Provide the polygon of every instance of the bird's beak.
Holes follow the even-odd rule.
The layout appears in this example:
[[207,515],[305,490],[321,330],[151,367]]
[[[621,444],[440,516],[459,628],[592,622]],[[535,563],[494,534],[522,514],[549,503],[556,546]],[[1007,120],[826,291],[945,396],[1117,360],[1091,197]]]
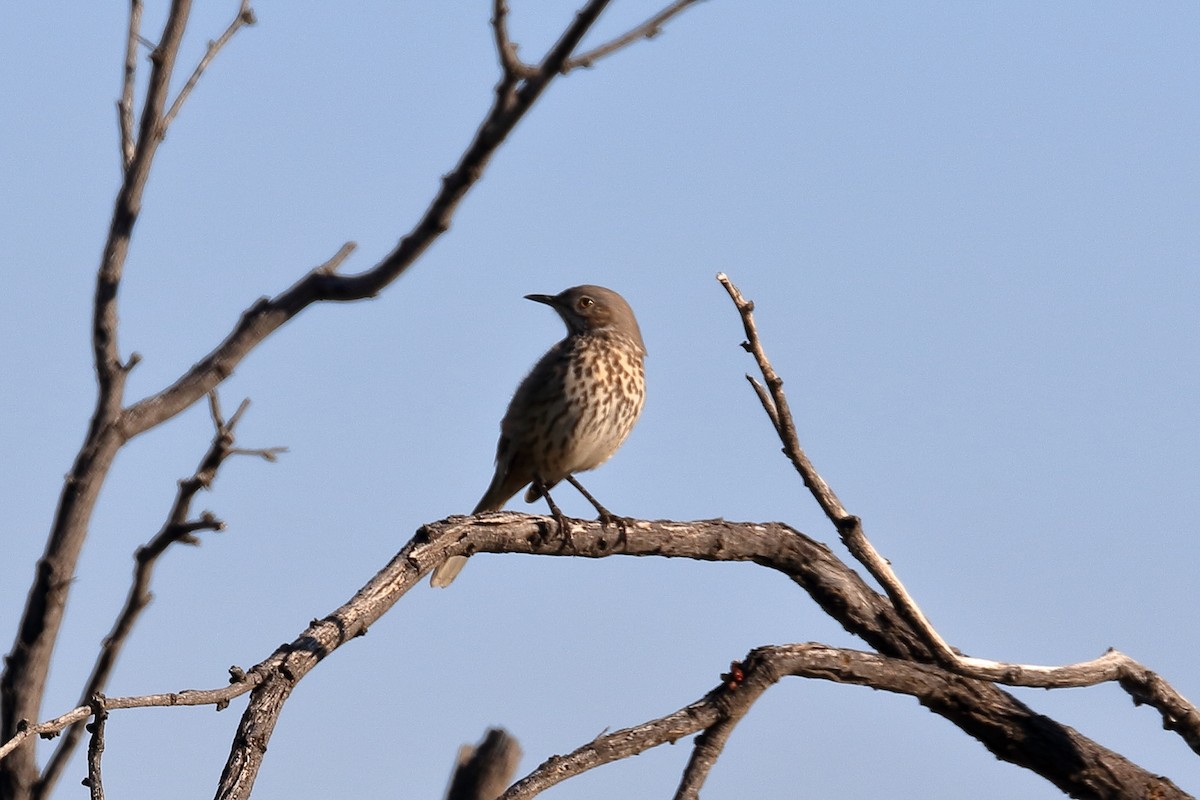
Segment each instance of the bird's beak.
[[552,295],[540,294],[530,294],[525,296],[525,299],[548,305],[552,307],[557,307],[557,297]]

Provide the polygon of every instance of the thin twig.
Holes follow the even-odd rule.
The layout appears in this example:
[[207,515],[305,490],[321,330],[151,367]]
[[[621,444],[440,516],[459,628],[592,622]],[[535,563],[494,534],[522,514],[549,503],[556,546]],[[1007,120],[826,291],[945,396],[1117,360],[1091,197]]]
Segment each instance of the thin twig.
[[[192,475],[179,481],[176,495],[160,531],[136,551],[134,573],[125,602],[103,643],[80,699],[81,707],[104,690],[125,644],[141,614],[152,601],[150,588],[156,564],[165,551],[174,544],[200,544],[194,533],[205,530],[219,531],[224,529],[224,523],[209,512],[204,512],[197,518],[189,519],[194,498],[201,490],[210,488],[221,466],[229,457],[243,453],[258,455],[271,460],[284,448],[270,448],[263,450],[240,450],[233,448],[235,427],[249,406],[249,399],[243,400],[228,422],[223,418],[218,397],[214,391],[209,397],[214,433],[211,443]],[[75,750],[83,734],[83,721],[77,721],[66,730],[39,778],[38,789],[42,796],[48,796]]]
[[[832,522],[839,528],[849,520],[850,516],[836,495],[817,472],[799,445],[796,429],[783,389],[783,381],[777,374],[767,358],[757,332],[753,317],[754,304],[746,300],[723,272],[715,276],[729,294],[741,316],[747,339],[741,346],[753,355],[761,371],[774,408],[774,413],[768,412],[784,446],[784,450],[821,507]],[[757,385],[756,392],[767,408],[766,397]],[[747,376],[753,386],[757,382]]]
[[255,24],[256,19],[249,0],[242,0],[239,9],[233,20],[222,34],[214,41],[210,41],[205,53],[182,88],[162,120],[160,135],[169,127],[204,72],[217,54],[241,27]]
[[128,169],[132,163],[135,154],[133,101],[136,79],[138,46],[141,38],[140,31],[143,4],[142,0],[130,0],[130,11],[123,76],[121,98],[118,104],[118,112],[121,152],[123,169]]
[[943,639],[900,581],[888,561],[880,555],[866,537],[859,518],[849,514],[804,453],[782,388],[783,384],[766,355],[759,338],[753,316],[754,307],[723,273],[716,276],[728,292],[742,319],[747,338],[744,348],[754,356],[767,386],[766,392],[750,378],[777,431],[785,452],[855,558],[859,560],[883,588],[905,620],[919,633],[937,661],[958,674],[1011,686],[1050,688],[1084,687],[1115,681],[1139,704],[1148,704],[1160,712],[1165,729],[1177,732],[1195,752],[1200,753],[1200,711],[1165,680],[1129,656],[1112,649],[1094,660],[1062,666],[1014,664],[964,656]]
[[471,188],[478,182],[494,153],[555,78],[610,0],[588,0],[536,68],[536,72],[520,82],[507,102],[497,95],[471,142],[453,169],[442,178],[441,187],[413,228],[400,241],[394,250],[371,268],[358,274],[340,275],[314,269],[280,295],[255,302],[244,311],[238,323],[223,341],[169,386],[127,408],[118,428],[132,437],[180,413],[230,375],[251,350],[308,306],[320,302],[347,302],[374,297],[406,271],[449,227],[456,208]]
[[[247,672],[235,667],[230,669],[231,678],[229,686],[208,690],[185,690],[178,692],[122,697],[103,697],[103,707],[108,711],[138,708],[214,705],[219,711],[225,709],[233,699],[249,692],[262,682],[263,674],[254,668]],[[42,723],[23,725],[13,738],[0,744],[0,760],[4,759],[30,737],[36,736],[46,739],[53,738],[69,726],[85,721],[95,712],[90,702]]]
[[109,712],[104,706],[102,695],[97,694],[92,700],[90,706],[92,713],[92,722],[87,725],[90,736],[87,759],[88,769],[88,775],[84,783],[89,789],[91,800],[104,800],[101,764],[104,747],[104,731]]
[[501,86],[509,89],[518,82],[535,74],[536,67],[525,63],[519,58],[517,45],[510,39],[507,28],[508,6],[506,0],[494,0],[492,23],[495,45],[503,73]]
[[668,6],[642,23],[623,34],[612,39],[567,61],[564,67],[564,71],[580,68],[590,68],[597,61],[641,39],[648,39],[657,36],[666,22],[701,0],[676,0]]
[[319,275],[335,275],[338,271],[342,264],[357,247],[357,243],[351,241],[344,243],[332,257],[312,270]]

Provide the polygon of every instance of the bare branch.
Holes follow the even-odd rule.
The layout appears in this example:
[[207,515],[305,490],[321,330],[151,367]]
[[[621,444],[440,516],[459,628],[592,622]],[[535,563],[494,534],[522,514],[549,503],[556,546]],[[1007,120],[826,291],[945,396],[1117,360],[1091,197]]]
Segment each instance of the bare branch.
[[[25,721],[38,718],[51,654],[95,502],[117,452],[131,438],[175,416],[218,386],[256,345],[305,308],[316,302],[357,300],[375,296],[411,266],[437,238],[447,230],[457,206],[482,175],[493,154],[563,68],[609,0],[588,0],[536,68],[512,94],[511,102],[494,101],[474,137],[417,223],[387,256],[366,272],[349,276],[335,275],[336,264],[311,272],[277,297],[258,301],[245,311],[226,339],[168,387],[124,409],[125,368],[119,356],[117,294],[144,191],[163,130],[177,112],[188,87],[164,114],[171,79],[192,0],[173,0],[160,38],[151,55],[152,67],[133,152],[123,175],[97,277],[92,329],[94,358],[99,387],[96,409],[84,443],[65,482],[46,548],[0,679],[0,741],[14,737]],[[0,795],[26,796],[38,773],[34,754],[30,747],[0,766]],[[244,0],[234,27],[253,22]],[[202,67],[216,51],[211,47]]]
[[[784,450],[822,509],[839,530],[851,518],[842,503],[817,472],[799,445],[798,436],[783,389],[783,381],[777,374],[767,358],[757,332],[753,317],[754,304],[744,299],[739,290],[722,272],[715,276],[729,294],[741,316],[747,339],[741,346],[753,355],[761,371],[774,408],[774,413],[767,411],[784,445]],[[756,386],[756,392],[767,407],[763,393]]]
[[639,25],[605,43],[568,60],[564,66],[564,71],[580,68],[589,68],[597,61],[641,39],[653,38],[662,32],[662,26],[669,20],[701,0],[676,0],[668,6]]
[[445,800],[495,800],[507,787],[518,764],[521,754],[521,750],[515,738],[501,728],[488,729],[484,738],[477,746],[465,745],[459,751],[456,768]]
[[1009,663],[966,656],[950,646],[932,625],[895,573],[889,562],[878,553],[866,537],[856,517],[855,523],[844,530],[842,537],[848,548],[880,583],[901,612],[933,650],[939,662],[958,674],[1011,686],[1042,688],[1071,688],[1092,686],[1107,682],[1116,682],[1130,695],[1136,705],[1149,705],[1161,713],[1164,729],[1178,733],[1196,753],[1200,754],[1200,710],[1157,674],[1127,655],[1111,648],[1103,655],[1093,660],[1061,666],[1047,666]]
[[133,437],[179,413],[223,381],[255,346],[305,308],[316,302],[346,302],[373,297],[413,265],[426,249],[449,228],[451,217],[464,196],[478,181],[493,154],[549,85],[610,0],[589,0],[538,66],[535,74],[523,81],[508,104],[497,98],[455,168],[442,179],[442,187],[413,229],[401,239],[396,248],[374,267],[355,275],[332,274],[324,270],[313,270],[286,291],[272,299],[263,298],[248,308],[227,338],[169,387],[127,408],[119,426],[124,435]]
[[[58,636],[69,591],[97,497],[118,450],[128,438],[120,426],[127,370],[120,356],[118,341],[118,293],[132,233],[159,140],[159,126],[176,58],[190,12],[191,0],[173,0],[157,47],[152,55],[152,67],[132,159],[123,174],[96,278],[92,318],[92,351],[98,386],[95,408],[83,443],[62,488],[44,554],[39,561],[11,650],[7,655],[0,681],[0,741],[12,738],[24,721],[39,717],[53,649]],[[26,799],[39,776],[34,749],[28,746],[0,765],[0,796]]]
[[497,90],[498,94],[506,93],[517,83],[536,74],[536,68],[520,60],[517,45],[510,39],[507,28],[508,7],[506,0],[494,0],[493,9],[492,25],[497,53],[503,73],[500,85]]
[[133,129],[134,123],[133,105],[136,76],[137,60],[143,4],[142,0],[131,0],[131,4],[126,47],[121,99],[118,103],[118,111],[122,164],[123,170],[128,170],[134,158],[135,146]]
[[[567,755],[551,757],[503,794],[499,800],[527,800],[556,784],[598,766],[625,758],[703,730],[675,797],[679,800],[698,797],[698,792],[730,729],[742,718],[769,687],[788,675],[870,687],[875,689],[912,696],[935,712],[950,718],[965,711],[972,714],[979,708],[952,709],[963,680],[937,667],[864,652],[810,643],[757,648],[738,664],[739,676],[736,682],[723,675],[724,682],[701,699],[663,717],[635,726],[603,735]],[[1150,774],[1119,757],[1106,768],[1075,775],[1072,782],[1050,779],[1076,796],[1115,798],[1142,796],[1181,798],[1189,797],[1167,779]],[[993,721],[1002,728],[1008,722],[1001,717]]]
[[87,760],[88,768],[88,776],[83,783],[89,788],[91,800],[104,800],[104,796],[101,771],[101,764],[104,747],[104,730],[108,715],[108,711],[104,708],[102,695],[96,695],[91,702],[93,720],[87,727],[91,735],[89,743]]
[[849,514],[804,453],[782,388],[783,384],[766,355],[758,336],[753,316],[754,303],[747,301],[723,273],[716,276],[728,292],[741,316],[747,337],[744,347],[754,356],[765,381],[769,399],[754,379],[750,380],[769,415],[787,454],[816,500],[834,524],[847,547],[881,585],[904,618],[919,635],[937,661],[958,674],[1013,686],[1056,688],[1091,686],[1106,682],[1116,682],[1130,694],[1136,704],[1147,704],[1160,711],[1165,729],[1177,732],[1195,752],[1200,753],[1200,711],[1161,677],[1128,656],[1111,649],[1101,657],[1087,662],[1055,667],[1007,663],[963,656],[942,638],[897,577],[889,562],[878,553],[865,535],[859,518]]
[[[692,754],[682,776],[674,796],[676,800],[698,800],[700,790],[724,748],[733,730],[749,710],[753,700],[747,698],[748,692],[743,692],[741,698],[747,701],[737,707],[724,710],[717,719],[696,737]],[[742,684],[740,680],[735,686]]]
[[163,118],[160,130],[160,135],[165,133],[204,72],[217,54],[242,27],[255,24],[256,19],[249,0],[241,0],[241,5],[235,17],[223,33],[214,41],[210,41],[205,54],[199,62]]
[[[243,798],[250,792],[280,710],[298,681],[320,661],[350,639],[361,634],[430,571],[451,556],[483,552],[512,552],[603,557],[614,554],[618,535],[597,523],[571,522],[573,548],[548,534],[556,529],[555,519],[497,512],[481,517],[456,517],[421,528],[412,541],[347,604],[302,632],[294,641],[258,666],[268,678],[256,689],[244,713],[216,797]],[[888,603],[837,562],[826,548],[777,523],[741,526],[720,520],[691,523],[636,521],[627,526],[622,553],[637,555],[665,555],[713,560],[743,560],[776,565],[801,583],[808,584],[831,605],[849,611],[847,625],[874,639],[871,627],[890,617],[899,627],[904,625]]]
[[664,743],[673,742],[703,729],[706,724],[712,724],[719,717],[716,708],[702,701],[683,708],[669,715],[632,727],[605,734],[564,756],[552,756],[527,776],[509,788],[498,800],[524,800],[535,796],[554,785],[598,766],[633,756]]
[[356,249],[357,245],[355,242],[345,242],[331,258],[322,264],[314,268],[313,272],[322,275],[331,275],[336,274],[341,265],[350,254]]
[[[316,664],[367,628],[448,556],[485,552],[600,558],[614,555],[679,557],[710,561],[748,561],[782,572],[796,582],[845,627],[887,655],[905,662],[930,659],[927,648],[885,598],[872,590],[823,545],[780,523],[630,521],[618,551],[617,533],[597,522],[571,521],[571,545],[552,535],[558,523],[552,518],[502,512],[475,517],[454,517],[422,527],[410,542],[345,605],[311,625],[247,673],[242,682],[228,689],[133,698],[108,698],[107,709],[161,705],[226,703],[253,686],[218,792],[218,797],[244,797],[251,787],[282,706],[293,688]],[[1032,770],[1073,794],[1103,797],[1145,796],[1138,788],[1161,783],[1155,776],[1070,728],[1038,714],[988,682],[948,674],[929,707],[984,744],[997,757]],[[1,759],[31,734],[58,731],[91,713],[86,705],[47,724],[22,727],[15,739],[0,745]],[[663,725],[683,725],[691,732],[700,728],[678,716]],[[934,665],[908,664],[913,669],[940,671]]]
[[[151,600],[150,586],[158,559],[173,544],[199,544],[195,533],[202,530],[222,531],[224,524],[207,511],[195,519],[189,519],[192,502],[199,491],[210,487],[225,459],[242,452],[260,454],[277,452],[280,448],[263,451],[240,451],[233,448],[235,427],[249,405],[249,400],[243,400],[234,415],[226,422],[222,416],[219,400],[214,392],[210,397],[210,408],[214,429],[213,439],[192,476],[179,480],[177,493],[161,530],[136,552],[133,578],[124,604],[103,643],[80,699],[81,708],[103,691],[134,625]],[[48,762],[36,786],[37,793],[44,797],[49,795],[82,737],[84,721],[80,720],[69,726]]]
[[[180,692],[124,697],[103,697],[103,708],[110,711],[136,708],[213,705],[219,710],[226,708],[231,700],[249,692],[262,681],[262,673],[253,669],[249,673],[233,666],[230,670],[231,677],[229,686],[210,690],[184,690]],[[75,708],[57,717],[39,724],[23,724],[13,738],[0,744],[0,761],[4,760],[29,738],[35,736],[47,739],[54,737],[67,727],[86,720],[94,713],[91,703]]]
[[752,376],[747,374],[746,378],[754,390],[764,410],[767,414],[773,425],[778,429],[780,422],[778,412],[772,400],[766,390],[761,383]]

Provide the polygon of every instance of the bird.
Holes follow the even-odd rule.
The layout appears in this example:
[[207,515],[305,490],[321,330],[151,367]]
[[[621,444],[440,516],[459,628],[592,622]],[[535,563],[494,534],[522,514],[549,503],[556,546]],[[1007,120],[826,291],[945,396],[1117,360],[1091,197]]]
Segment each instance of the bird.
[[[529,504],[544,496],[565,537],[567,529],[564,517],[548,492],[563,479],[573,484],[596,509],[603,525],[625,522],[604,508],[574,477],[574,473],[591,470],[608,460],[627,438],[642,411],[645,395],[644,360],[647,352],[634,313],[621,294],[601,286],[583,285],[566,289],[557,295],[531,294],[524,298],[552,307],[566,325],[568,335],[549,349],[519,384],[502,419],[493,479],[471,514],[499,511],[521,488],[528,486],[523,499]],[[466,563],[466,556],[452,556],[432,572],[431,586],[447,587]]]

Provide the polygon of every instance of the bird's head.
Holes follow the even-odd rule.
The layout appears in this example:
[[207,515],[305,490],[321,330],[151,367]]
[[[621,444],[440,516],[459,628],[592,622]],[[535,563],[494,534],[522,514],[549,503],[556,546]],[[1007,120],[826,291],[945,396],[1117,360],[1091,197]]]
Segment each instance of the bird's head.
[[545,304],[555,309],[566,325],[570,334],[602,334],[607,333],[624,336],[632,340],[645,351],[639,327],[631,308],[621,295],[609,289],[593,285],[583,285],[567,289],[556,295],[532,294],[526,295],[526,299]]

